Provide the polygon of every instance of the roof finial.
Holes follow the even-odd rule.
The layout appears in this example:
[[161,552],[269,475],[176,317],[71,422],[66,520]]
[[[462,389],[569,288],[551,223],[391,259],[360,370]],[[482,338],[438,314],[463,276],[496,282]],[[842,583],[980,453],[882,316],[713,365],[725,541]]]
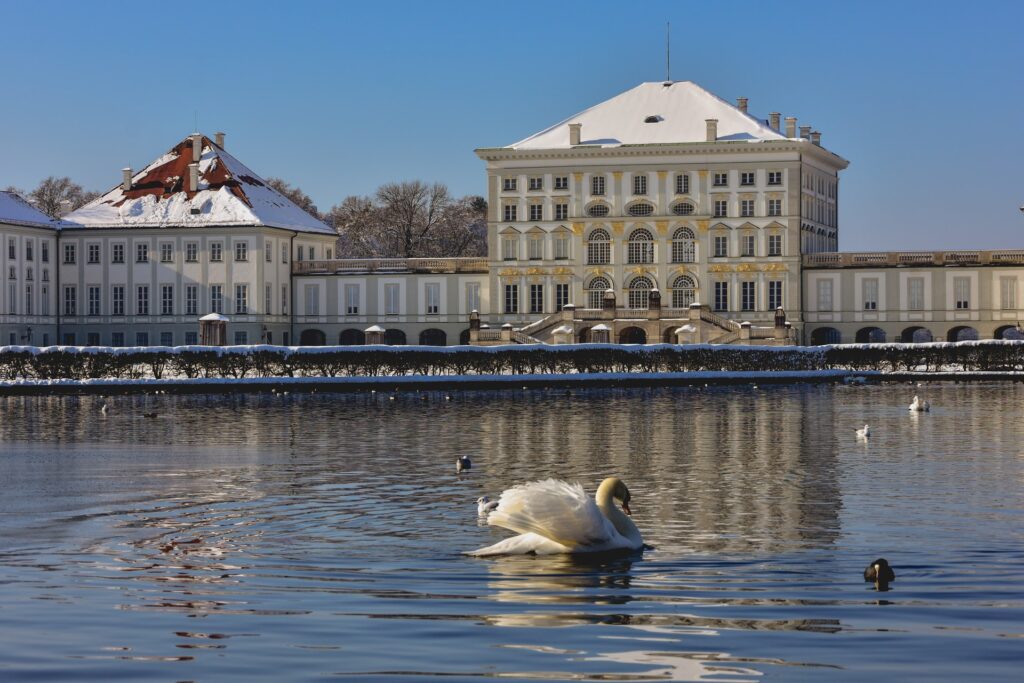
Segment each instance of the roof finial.
[[670,22],[666,22],[666,82],[671,82],[670,69]]

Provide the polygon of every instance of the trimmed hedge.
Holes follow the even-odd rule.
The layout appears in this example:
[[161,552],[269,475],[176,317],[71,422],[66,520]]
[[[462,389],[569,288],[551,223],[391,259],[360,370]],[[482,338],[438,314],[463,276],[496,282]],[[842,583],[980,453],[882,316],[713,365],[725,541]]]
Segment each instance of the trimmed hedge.
[[990,341],[920,344],[862,344],[807,347],[763,347],[692,345],[629,345],[595,344],[555,346],[438,347],[352,346],[318,347],[243,346],[229,347],[32,347],[14,346],[0,347],[0,380],[113,378],[124,379],[184,377],[188,378],[305,377],[512,374],[564,374],[606,372],[765,371],[838,370],[895,372],[919,370],[1002,371],[1024,370],[1024,341]]

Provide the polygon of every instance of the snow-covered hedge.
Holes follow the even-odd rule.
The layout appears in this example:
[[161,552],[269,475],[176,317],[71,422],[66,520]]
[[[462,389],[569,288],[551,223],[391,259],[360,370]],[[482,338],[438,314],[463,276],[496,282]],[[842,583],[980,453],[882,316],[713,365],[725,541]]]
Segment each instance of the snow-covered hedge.
[[862,370],[889,371],[955,369],[970,371],[1024,369],[1024,342],[989,341],[927,344],[864,344],[806,347],[760,347],[696,345],[628,345],[594,344],[554,346],[511,345],[490,347],[355,346],[287,347],[265,345],[217,347],[194,346],[174,347],[0,347],[0,380],[32,379],[155,378],[332,377],[359,376],[549,374],[639,372]]

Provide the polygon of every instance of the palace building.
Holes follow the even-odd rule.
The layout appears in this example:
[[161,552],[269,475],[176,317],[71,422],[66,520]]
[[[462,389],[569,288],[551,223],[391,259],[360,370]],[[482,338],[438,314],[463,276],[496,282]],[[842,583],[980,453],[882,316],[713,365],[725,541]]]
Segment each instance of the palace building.
[[839,253],[839,175],[849,162],[823,146],[820,132],[776,111],[756,118],[746,97],[728,103],[690,81],[644,83],[510,145],[475,150],[487,166],[488,258],[408,259],[335,259],[336,232],[294,204],[224,150],[224,136],[191,135],[138,173],[124,168],[120,185],[56,222],[13,195],[0,192],[0,230],[9,292],[0,301],[0,338],[10,344],[176,345],[197,343],[198,318],[211,312],[228,316],[227,343],[340,344],[572,343],[585,341],[760,344],[1020,338],[1019,286],[1024,274],[1024,250]]

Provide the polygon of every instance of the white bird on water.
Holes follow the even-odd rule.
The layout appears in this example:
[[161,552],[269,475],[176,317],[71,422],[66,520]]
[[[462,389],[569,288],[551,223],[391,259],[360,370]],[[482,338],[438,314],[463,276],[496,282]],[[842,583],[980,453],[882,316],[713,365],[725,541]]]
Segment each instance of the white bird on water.
[[103,415],[107,415],[108,413],[108,407],[105,401],[102,405],[100,410]]
[[870,430],[869,425],[865,424],[863,428],[856,430],[856,437],[862,439],[866,439],[870,437]]
[[[487,524],[515,531],[518,535],[468,553],[474,556],[521,554],[545,554],[637,551],[643,549],[643,540],[640,532],[629,516],[630,491],[618,477],[609,477],[602,482],[593,499],[588,497],[580,484],[550,479],[525,484],[508,489],[501,494],[497,508],[488,515]],[[621,501],[622,509],[615,505],[615,500]]]
[[930,403],[927,401],[921,401],[917,395],[915,395],[912,402],[909,406],[909,411],[922,412],[930,412]]
[[456,469],[457,473],[462,473],[463,471],[471,469],[472,465],[471,459],[468,456],[464,455],[457,459],[456,464]]
[[478,498],[476,502],[478,506],[478,516],[485,516],[496,509],[498,507],[499,501],[491,500],[490,497],[485,495]]

